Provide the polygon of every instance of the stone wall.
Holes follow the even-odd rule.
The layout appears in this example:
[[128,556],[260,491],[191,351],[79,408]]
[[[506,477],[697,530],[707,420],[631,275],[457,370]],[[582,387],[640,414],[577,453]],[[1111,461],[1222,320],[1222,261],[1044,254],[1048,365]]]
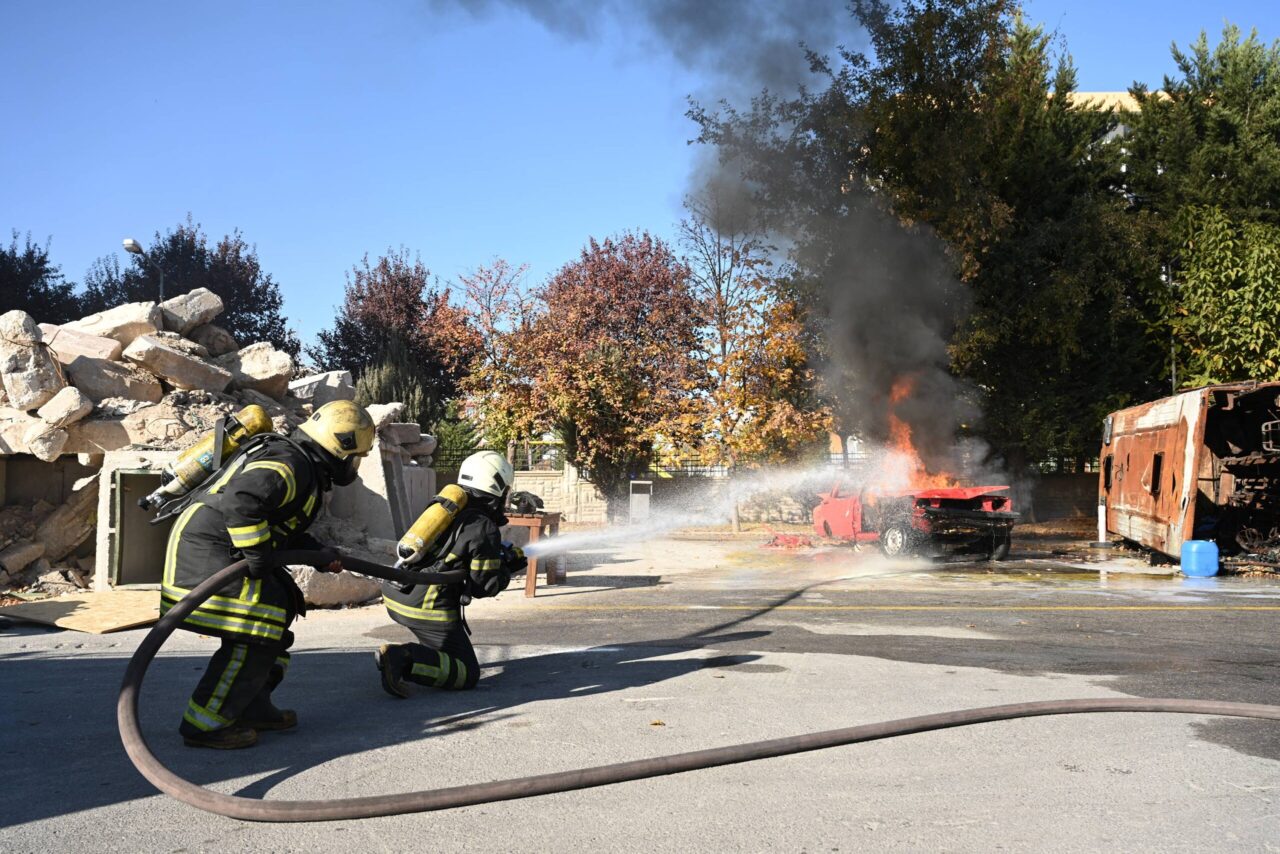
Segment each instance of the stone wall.
[[514,489],[533,493],[543,499],[545,511],[562,513],[564,521],[581,524],[602,524],[608,519],[605,499],[592,484],[580,478],[578,471],[567,464],[564,470],[559,472],[527,471],[516,471]]

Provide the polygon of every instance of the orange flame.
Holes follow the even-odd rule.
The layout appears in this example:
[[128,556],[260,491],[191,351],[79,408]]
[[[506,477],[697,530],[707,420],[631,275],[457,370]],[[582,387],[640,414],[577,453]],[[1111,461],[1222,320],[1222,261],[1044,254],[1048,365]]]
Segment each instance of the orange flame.
[[916,490],[956,486],[958,479],[947,473],[933,473],[928,470],[913,443],[911,426],[893,410],[909,396],[914,386],[914,377],[906,376],[895,381],[890,394],[891,411],[889,415],[889,443],[890,455],[883,465],[886,481],[912,491]]

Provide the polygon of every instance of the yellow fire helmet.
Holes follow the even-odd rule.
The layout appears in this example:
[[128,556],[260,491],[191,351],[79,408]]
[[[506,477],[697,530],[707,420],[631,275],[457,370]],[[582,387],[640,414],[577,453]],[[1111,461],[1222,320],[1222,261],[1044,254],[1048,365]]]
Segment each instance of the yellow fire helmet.
[[344,461],[352,457],[363,456],[371,451],[375,435],[375,426],[373,420],[364,408],[349,400],[337,400],[322,405],[298,428],[334,458]]

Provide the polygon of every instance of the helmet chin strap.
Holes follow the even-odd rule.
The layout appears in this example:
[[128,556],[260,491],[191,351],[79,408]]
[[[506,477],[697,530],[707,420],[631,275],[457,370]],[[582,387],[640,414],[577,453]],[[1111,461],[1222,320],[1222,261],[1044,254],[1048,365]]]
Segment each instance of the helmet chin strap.
[[[327,490],[331,485],[346,486],[355,480],[355,467],[354,462],[349,465],[344,461],[335,458],[309,436],[296,430],[291,438],[302,448],[315,465],[318,474],[328,482],[324,486]],[[344,476],[349,477],[344,481]]]

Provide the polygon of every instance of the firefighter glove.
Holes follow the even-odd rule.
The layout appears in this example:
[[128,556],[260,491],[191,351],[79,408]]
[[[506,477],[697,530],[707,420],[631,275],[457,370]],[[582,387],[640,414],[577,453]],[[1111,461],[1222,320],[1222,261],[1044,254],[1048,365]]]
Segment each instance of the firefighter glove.
[[269,558],[269,552],[254,550],[244,550],[244,557],[248,564],[246,572],[249,578],[256,580],[264,577],[269,574],[274,565]]
[[336,573],[342,571],[341,555],[337,550],[330,547],[322,547],[318,551],[315,567],[322,572]]
[[475,593],[478,598],[494,597],[507,588],[511,579],[511,574],[504,569],[486,572]]
[[509,576],[526,570],[528,565],[528,561],[522,548],[507,543],[503,543],[503,569]]

